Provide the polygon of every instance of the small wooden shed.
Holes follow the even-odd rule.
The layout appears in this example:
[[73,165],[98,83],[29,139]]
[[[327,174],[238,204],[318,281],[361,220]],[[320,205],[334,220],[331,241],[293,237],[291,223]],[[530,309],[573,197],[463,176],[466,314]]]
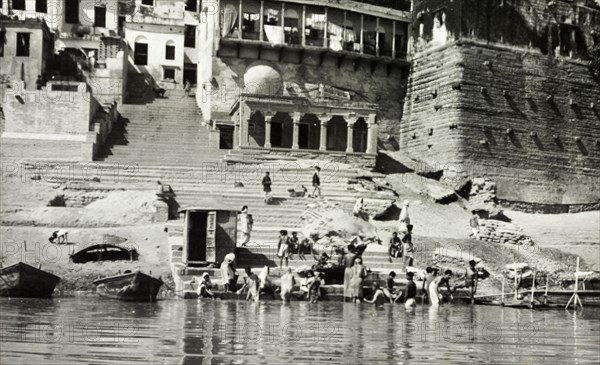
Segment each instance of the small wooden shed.
[[180,214],[184,212],[183,250],[182,261],[189,267],[198,267],[221,263],[226,254],[234,252],[236,248],[238,212],[234,210],[230,210],[218,207],[219,204],[209,203],[199,207],[191,207],[180,209]]

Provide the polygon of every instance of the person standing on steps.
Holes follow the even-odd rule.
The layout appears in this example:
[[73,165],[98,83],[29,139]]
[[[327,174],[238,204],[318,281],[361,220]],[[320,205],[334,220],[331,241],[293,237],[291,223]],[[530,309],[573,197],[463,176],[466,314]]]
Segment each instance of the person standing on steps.
[[263,177],[262,182],[264,194],[264,198],[265,204],[269,204],[271,202],[272,198],[272,191],[271,189],[272,181],[270,177],[270,173],[267,171],[266,173],[265,171],[265,176]]
[[245,248],[250,240],[250,237],[253,225],[253,218],[251,214],[248,214],[248,206],[243,206],[241,212],[239,216],[242,235],[242,239],[241,246]]
[[413,226],[411,225],[407,225],[408,232],[402,237],[402,251],[404,271],[407,272],[409,266],[413,266],[414,256],[414,246],[412,242],[412,232]]
[[478,237],[479,231],[479,222],[478,215],[475,213],[477,212],[473,210],[472,212],[472,216],[470,218],[470,226],[472,231],[471,236],[475,239],[479,238]]
[[191,82],[190,84],[189,80],[186,80],[184,87],[184,93],[185,91],[184,97],[188,97],[190,96],[191,88]]
[[281,230],[278,245],[278,256],[280,259],[280,268],[282,268],[283,260],[284,259],[285,259],[286,267],[290,266],[289,265],[288,259],[289,255],[289,239],[287,230]]
[[320,170],[321,170],[319,166],[315,166],[315,171],[312,178],[313,191],[311,195],[314,198],[316,198],[316,193],[318,193],[318,197],[322,199],[321,191]]

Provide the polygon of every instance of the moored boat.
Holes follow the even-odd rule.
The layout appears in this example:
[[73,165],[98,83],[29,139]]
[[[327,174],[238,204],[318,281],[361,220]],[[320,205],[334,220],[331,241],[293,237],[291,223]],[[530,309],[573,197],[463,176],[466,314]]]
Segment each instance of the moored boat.
[[162,280],[152,277],[139,271],[113,276],[96,280],[94,283],[97,292],[100,296],[115,299],[126,301],[137,301],[141,302],[145,301],[154,302],[163,283]]
[[42,298],[50,298],[57,284],[60,280],[60,277],[22,262],[0,269],[0,296],[9,297]]

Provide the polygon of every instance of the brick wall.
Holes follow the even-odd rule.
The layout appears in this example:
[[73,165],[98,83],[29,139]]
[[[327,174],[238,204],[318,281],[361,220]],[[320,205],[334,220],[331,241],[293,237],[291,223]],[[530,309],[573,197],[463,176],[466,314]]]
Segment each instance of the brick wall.
[[90,118],[96,110],[92,110],[91,96],[86,90],[86,84],[77,84],[78,91],[52,91],[52,82],[39,91],[23,91],[19,86],[7,92],[4,108],[7,122],[5,128],[5,132],[18,133],[61,134],[87,134],[90,130]]
[[[485,176],[497,182],[497,194],[500,201],[573,206],[597,202],[600,191],[600,86],[591,77],[581,46],[587,44],[576,35],[568,56],[559,49],[552,51],[556,42],[552,35],[552,24],[543,23],[540,1],[504,1],[503,9],[486,8],[481,4],[492,4],[484,1],[468,10],[458,7],[471,1],[465,0],[457,3],[421,1],[417,6],[416,19],[429,19],[431,14],[445,9],[449,37],[443,41],[433,42],[426,32],[420,37],[416,33],[414,41],[413,65],[400,138],[400,148],[413,158],[445,171],[446,178],[455,182],[461,176]],[[560,11],[581,30],[597,24],[586,12],[600,16],[597,10],[576,8],[572,13],[562,9],[564,2],[558,1]],[[528,29],[528,32],[510,31],[510,22],[515,29]],[[463,17],[459,23],[452,16]],[[427,8],[424,4],[437,5]]]

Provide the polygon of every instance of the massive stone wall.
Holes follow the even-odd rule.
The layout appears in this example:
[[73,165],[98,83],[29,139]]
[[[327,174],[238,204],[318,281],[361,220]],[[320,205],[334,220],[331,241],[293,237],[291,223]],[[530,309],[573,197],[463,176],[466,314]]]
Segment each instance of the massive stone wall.
[[[542,10],[540,1],[505,1],[501,11],[484,1],[470,9],[461,8],[457,3],[436,1],[429,9],[417,3],[416,26],[424,24],[422,33],[415,34],[413,64],[400,140],[402,150],[415,159],[444,170],[446,177],[451,180],[464,176],[487,176],[497,182],[500,201],[574,206],[597,202],[600,194],[600,85],[592,79],[584,51],[591,40],[579,35],[594,19],[578,8],[573,11],[560,10],[564,2],[559,2],[558,9],[571,18],[576,13],[574,24],[582,23],[567,39],[552,37],[553,30],[561,25],[544,24],[539,16]],[[439,15],[444,12],[444,37],[440,37],[440,28],[429,34],[427,20],[430,13]],[[485,31],[478,28],[486,19],[490,21]],[[511,21],[514,28],[529,32],[508,31]],[[451,16],[463,17],[461,22]]]

